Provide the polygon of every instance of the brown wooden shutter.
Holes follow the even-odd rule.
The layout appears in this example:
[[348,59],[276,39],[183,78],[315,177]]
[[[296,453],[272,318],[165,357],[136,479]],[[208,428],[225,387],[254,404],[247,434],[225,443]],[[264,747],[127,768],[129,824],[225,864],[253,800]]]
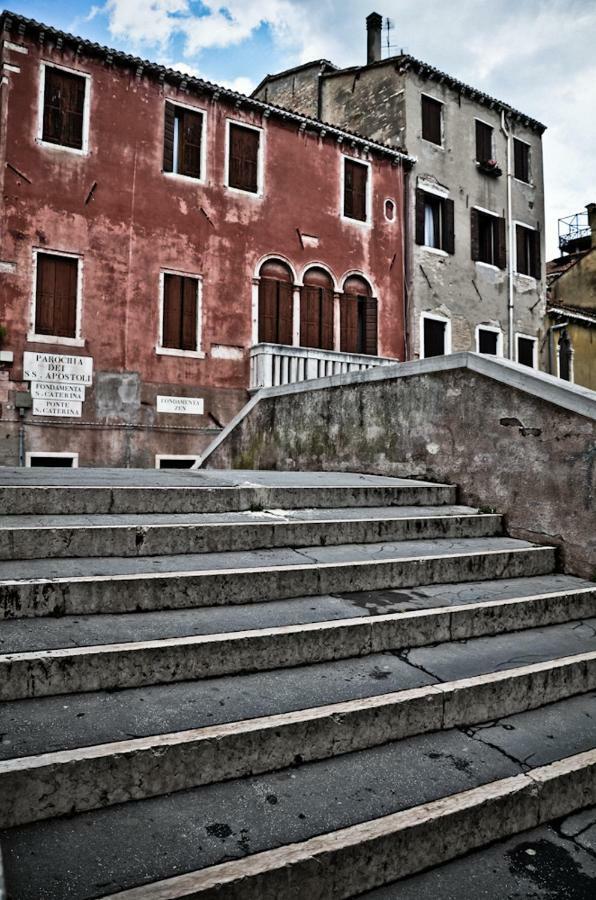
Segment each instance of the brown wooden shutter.
[[344,164],[345,168],[344,173],[344,215],[361,221],[366,221],[366,198],[368,170],[366,166],[353,160],[345,159]]
[[492,158],[492,135],[493,131],[492,127],[476,119],[476,160],[480,162],[486,162]]
[[454,254],[455,250],[454,212],[454,201],[446,197],[443,202],[443,226],[442,249],[450,254]]
[[499,268],[504,269],[507,267],[507,248],[506,225],[506,221],[504,217],[499,217],[496,224],[497,230],[497,251],[496,264]]
[[516,271],[521,274],[530,274],[525,270],[527,270],[525,229],[521,226],[517,225],[516,228]]
[[229,134],[229,186],[256,193],[258,189],[258,158],[260,135],[258,131],[231,124]]
[[48,66],[45,70],[44,108],[43,119],[43,139],[49,142],[63,145],[82,150],[83,142],[83,130],[85,91],[85,78],[81,76]]
[[301,315],[300,344],[304,347],[320,347],[320,322],[321,318],[320,299],[321,288],[314,286],[304,285],[301,290]]
[[170,348],[180,349],[180,338],[182,327],[182,280],[180,275],[164,274],[163,322],[163,333],[162,346]]
[[537,279],[540,279],[541,275],[541,249],[540,245],[541,241],[541,237],[540,233],[537,229],[536,231],[531,232],[532,246],[532,270],[531,274]]
[[39,334],[53,334],[54,318],[55,261],[51,256],[38,254],[37,259],[36,309],[35,332]]
[[378,352],[378,307],[377,300],[368,296],[365,300],[365,342],[364,353],[376,356]]
[[174,148],[175,108],[172,103],[166,102],[165,107],[164,140],[163,171],[172,172],[174,168],[173,152]]
[[441,122],[442,104],[432,98],[422,95],[421,101],[422,123],[422,136],[423,138],[439,145],[442,143]]
[[340,303],[340,348],[342,352],[355,353],[358,351],[358,297],[351,294],[344,294]]
[[514,174],[516,178],[525,182],[529,182],[529,146],[523,142],[514,138]]
[[46,254],[38,254],[37,262],[36,309],[36,320],[35,325],[36,333],[67,337],[76,337],[76,312],[78,260]]
[[416,190],[415,228],[415,240],[418,245],[425,245],[425,193],[422,189],[418,188]]
[[333,291],[326,289],[320,289],[320,316],[321,320],[320,329],[320,348],[333,350],[334,314],[334,295]]
[[190,177],[201,178],[201,148],[202,126],[202,114],[187,110],[183,110],[180,119],[180,163],[179,168],[181,173]]
[[472,208],[470,212],[471,230],[471,258],[476,261],[480,259],[479,230],[479,215],[478,210]]
[[287,282],[277,282],[278,296],[278,319],[277,342],[286,345],[293,345],[293,286]]
[[277,343],[277,290],[278,282],[274,279],[261,277],[259,284],[259,342],[270,343]]
[[182,316],[180,342],[180,349],[196,351],[197,347],[197,292],[198,284],[196,279],[188,277],[181,278],[182,286]]

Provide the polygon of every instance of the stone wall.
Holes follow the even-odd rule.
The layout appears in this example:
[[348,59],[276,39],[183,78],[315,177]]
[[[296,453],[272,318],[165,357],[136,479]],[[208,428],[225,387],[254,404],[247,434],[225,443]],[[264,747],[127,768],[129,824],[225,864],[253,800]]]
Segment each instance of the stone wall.
[[460,502],[503,512],[510,535],[560,547],[563,571],[596,578],[596,394],[510,362],[466,353],[459,354],[325,379],[288,388],[272,389],[259,393],[205,454],[203,465],[219,468],[338,470],[423,478],[460,485]]

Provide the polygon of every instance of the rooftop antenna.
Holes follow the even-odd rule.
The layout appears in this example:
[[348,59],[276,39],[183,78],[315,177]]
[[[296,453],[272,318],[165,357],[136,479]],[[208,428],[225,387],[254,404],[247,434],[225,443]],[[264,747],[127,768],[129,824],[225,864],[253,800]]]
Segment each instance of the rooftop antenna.
[[386,17],[384,21],[384,28],[386,32],[386,46],[387,56],[391,56],[393,51],[397,50],[397,46],[391,42],[391,31],[395,28],[395,24],[393,19]]

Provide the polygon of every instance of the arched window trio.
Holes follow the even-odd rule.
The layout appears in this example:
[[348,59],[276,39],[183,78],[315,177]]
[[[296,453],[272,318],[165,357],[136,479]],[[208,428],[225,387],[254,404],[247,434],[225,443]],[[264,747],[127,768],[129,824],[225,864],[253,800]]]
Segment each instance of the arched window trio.
[[[378,328],[377,299],[373,297],[371,286],[362,276],[354,275],[347,277],[337,303],[333,280],[329,273],[321,267],[313,266],[305,272],[302,287],[294,288],[292,271],[284,261],[270,259],[263,263],[259,271],[258,304],[258,342],[294,345],[294,294],[299,302],[299,346],[370,355],[378,355]],[[339,306],[339,346],[336,346],[336,318]]]

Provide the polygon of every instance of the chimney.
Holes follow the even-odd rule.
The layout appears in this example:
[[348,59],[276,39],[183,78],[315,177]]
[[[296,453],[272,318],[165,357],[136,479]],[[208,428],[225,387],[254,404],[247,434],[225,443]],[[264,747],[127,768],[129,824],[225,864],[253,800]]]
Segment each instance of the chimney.
[[596,203],[591,203],[586,206],[586,208],[588,215],[588,219],[591,230],[591,247],[596,249]]
[[374,12],[367,16],[366,20],[367,30],[367,65],[381,60],[382,25],[383,21],[382,16]]

